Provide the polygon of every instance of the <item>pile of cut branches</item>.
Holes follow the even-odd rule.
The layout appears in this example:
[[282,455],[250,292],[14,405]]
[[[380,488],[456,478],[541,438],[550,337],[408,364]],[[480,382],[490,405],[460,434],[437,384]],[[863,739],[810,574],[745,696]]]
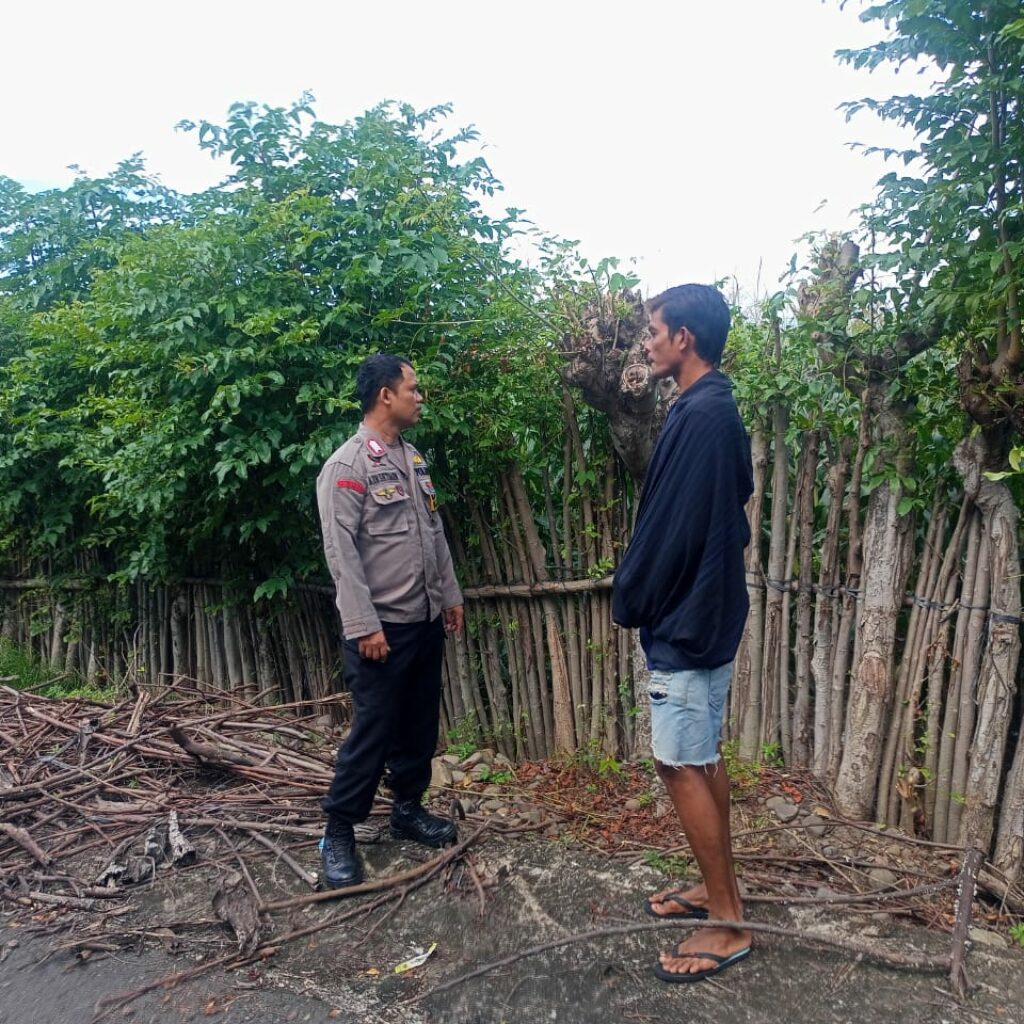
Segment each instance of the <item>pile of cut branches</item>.
[[[186,835],[199,827],[241,833],[276,851],[287,864],[293,858],[277,842],[313,839],[323,828],[315,798],[324,792],[331,776],[330,752],[310,723],[324,707],[270,709],[226,698],[213,705],[207,697],[184,690],[166,689],[158,696],[142,691],[132,700],[109,706],[81,699],[55,700],[0,686],[0,809],[0,896],[23,904],[37,902],[87,908],[91,901],[118,897],[130,886],[151,880],[163,866],[189,864],[196,852]],[[296,871],[308,883],[308,872]]]
[[[324,736],[326,701],[271,707],[252,705],[229,696],[170,687],[110,706],[82,699],[56,700],[0,685],[0,905],[31,913],[36,929],[66,936],[55,948],[75,951],[79,956],[102,955],[145,938],[166,939],[169,933],[116,925],[126,896],[202,862],[220,868],[221,880],[213,899],[214,916],[179,923],[176,932],[228,925],[238,945],[172,976],[105,1000],[97,1009],[101,1017],[156,987],[264,959],[292,940],[368,915],[461,863],[479,890],[483,883],[466,853],[488,825],[480,825],[456,845],[406,871],[340,890],[317,891],[317,876],[302,864],[316,863],[316,843],[324,828],[319,801],[331,781],[334,739]],[[297,926],[287,915],[274,924],[271,915],[308,904],[370,892],[377,897]],[[296,880],[270,898],[256,886],[268,876],[259,863],[268,858],[287,866]],[[386,801],[379,800],[373,814],[387,814]]]

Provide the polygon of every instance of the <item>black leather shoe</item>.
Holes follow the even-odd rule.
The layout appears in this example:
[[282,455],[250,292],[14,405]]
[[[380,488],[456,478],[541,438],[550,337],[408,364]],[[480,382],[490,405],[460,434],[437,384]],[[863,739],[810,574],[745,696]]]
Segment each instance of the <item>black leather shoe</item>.
[[361,862],[356,852],[353,825],[333,818],[329,818],[323,841],[321,859],[322,872],[321,883],[326,888],[341,888],[359,884],[363,879],[363,871]]
[[396,800],[393,805],[390,821],[390,830],[393,837],[401,839],[408,839],[432,847],[440,847],[454,843],[457,839],[457,832],[454,824],[427,812],[418,799]]

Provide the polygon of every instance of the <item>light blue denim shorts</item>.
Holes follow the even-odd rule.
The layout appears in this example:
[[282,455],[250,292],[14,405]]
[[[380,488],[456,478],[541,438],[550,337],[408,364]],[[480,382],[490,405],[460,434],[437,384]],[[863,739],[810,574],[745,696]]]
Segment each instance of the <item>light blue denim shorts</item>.
[[667,766],[693,765],[698,766],[716,764],[720,758],[718,747],[724,722],[733,666],[731,662],[718,668],[651,672],[649,690],[651,713],[653,755],[656,760]]

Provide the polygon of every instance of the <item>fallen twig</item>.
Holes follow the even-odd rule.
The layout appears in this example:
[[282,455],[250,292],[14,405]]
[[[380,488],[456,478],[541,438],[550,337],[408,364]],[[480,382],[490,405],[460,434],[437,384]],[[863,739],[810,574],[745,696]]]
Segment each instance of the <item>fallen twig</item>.
[[37,861],[45,867],[50,867],[53,862],[52,857],[41,848],[32,838],[28,831],[12,824],[6,823],[0,823],[0,832],[9,837],[33,857]]
[[282,910],[359,894],[374,892],[401,886],[430,873],[459,858],[489,828],[489,823],[484,823],[468,837],[457,844],[446,849],[443,853],[407,871],[343,888],[332,889],[262,904],[259,909],[261,913]]
[[958,881],[958,895],[950,961],[950,981],[954,992],[961,1001],[967,997],[968,981],[965,964],[967,942],[970,930],[972,906],[977,875],[983,860],[982,852],[974,847],[970,847],[965,855]]
[[315,887],[317,883],[317,878],[315,874],[306,870],[288,853],[260,832],[254,829],[244,829],[250,837],[273,853],[294,872],[294,874],[311,887]]

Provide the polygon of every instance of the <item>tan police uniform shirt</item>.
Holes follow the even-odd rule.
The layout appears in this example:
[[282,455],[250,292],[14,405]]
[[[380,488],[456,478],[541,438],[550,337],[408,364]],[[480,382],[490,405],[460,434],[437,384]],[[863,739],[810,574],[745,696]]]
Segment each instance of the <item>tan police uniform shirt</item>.
[[362,424],[357,433],[336,450],[324,465],[316,483],[326,562],[336,586],[336,601],[347,640],[378,632],[381,621],[403,623],[434,620],[443,610],[463,604],[426,460],[413,446],[402,440],[391,447]]

